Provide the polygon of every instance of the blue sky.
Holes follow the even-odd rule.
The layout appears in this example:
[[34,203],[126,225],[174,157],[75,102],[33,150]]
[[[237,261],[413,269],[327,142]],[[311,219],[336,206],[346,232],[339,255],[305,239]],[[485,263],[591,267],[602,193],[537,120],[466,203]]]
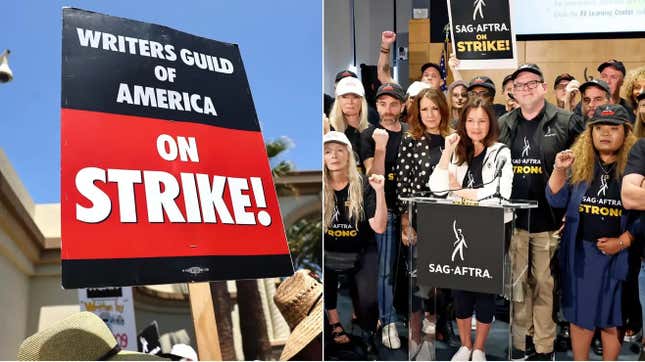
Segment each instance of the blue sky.
[[293,162],[298,170],[320,170],[322,63],[322,6],[320,1],[301,1],[291,0],[269,1],[254,0],[244,1],[212,0],[192,1],[144,0],[110,0],[64,1],[10,0],[3,2],[3,18],[0,33],[0,50],[11,49],[10,65],[15,77],[12,82],[0,85],[0,144],[35,202],[40,203],[60,202],[60,103],[62,7],[67,6],[163,25],[192,34],[239,45],[265,139],[270,140],[283,136],[289,137],[295,145],[282,157]]

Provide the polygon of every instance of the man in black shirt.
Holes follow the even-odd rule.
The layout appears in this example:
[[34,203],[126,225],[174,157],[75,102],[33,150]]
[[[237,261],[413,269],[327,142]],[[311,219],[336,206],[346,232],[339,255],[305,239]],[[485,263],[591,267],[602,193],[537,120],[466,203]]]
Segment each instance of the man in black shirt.
[[489,103],[494,110],[497,118],[501,117],[502,115],[506,113],[506,109],[504,105],[498,104],[494,104],[494,99],[496,92],[495,84],[489,77],[485,76],[477,76],[471,80],[467,88],[469,94],[469,98],[477,97],[481,98]]
[[382,342],[385,347],[397,350],[401,345],[396,326],[395,313],[393,305],[394,263],[400,243],[399,216],[396,211],[397,199],[396,191],[397,175],[395,168],[402,136],[408,128],[400,122],[400,114],[403,108],[404,91],[397,83],[385,83],[378,88],[376,95],[376,105],[381,120],[378,126],[371,125],[361,133],[361,158],[367,175],[376,174],[385,175],[385,193],[388,212],[388,221],[385,233],[376,235],[378,251],[378,295],[380,320],[383,327],[382,334]]
[[544,99],[547,89],[542,72],[536,64],[526,64],[519,67],[513,74],[513,94],[520,106],[500,118],[500,141],[510,147],[514,174],[512,199],[528,199],[538,201],[539,208],[530,210],[530,219],[527,212],[517,212],[516,226],[510,248],[512,267],[514,315],[512,330],[513,334],[513,359],[522,358],[526,349],[525,339],[532,327],[534,342],[537,354],[533,356],[536,360],[549,360],[553,358],[553,344],[556,334],[556,324],[552,317],[554,301],[554,280],[550,265],[559,241],[552,235],[560,226],[564,210],[551,209],[545,199],[545,186],[553,168],[556,153],[569,147],[577,134],[571,113],[558,108]]

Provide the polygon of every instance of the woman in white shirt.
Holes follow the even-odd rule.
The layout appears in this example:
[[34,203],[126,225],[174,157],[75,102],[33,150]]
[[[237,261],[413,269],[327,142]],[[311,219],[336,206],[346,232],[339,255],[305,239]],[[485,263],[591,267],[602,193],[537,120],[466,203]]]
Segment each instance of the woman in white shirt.
[[[513,176],[510,150],[503,144],[496,142],[499,134],[499,128],[493,109],[483,100],[476,98],[465,106],[458,124],[456,133],[446,137],[444,150],[440,160],[429,180],[429,188],[435,195],[442,196],[448,194],[448,198],[460,198],[476,201],[494,198],[499,181],[501,198],[507,199],[511,196]],[[484,346],[492,322],[495,309],[495,296],[491,294],[453,290],[454,301],[458,327],[462,346],[453,357],[452,361],[481,361],[485,360]],[[477,325],[475,343],[471,339],[471,319],[476,311]],[[513,212],[506,212],[504,218],[509,232]]]

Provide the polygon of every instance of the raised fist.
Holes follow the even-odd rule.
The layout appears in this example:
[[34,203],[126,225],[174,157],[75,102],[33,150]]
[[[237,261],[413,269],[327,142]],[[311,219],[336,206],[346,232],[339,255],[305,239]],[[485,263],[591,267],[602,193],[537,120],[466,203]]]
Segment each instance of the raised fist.
[[372,137],[375,143],[375,147],[378,148],[384,148],[388,145],[387,144],[389,137],[389,135],[385,129],[378,128],[374,130]]
[[395,42],[396,38],[396,33],[392,31],[383,31],[381,41],[382,39],[382,44],[388,46],[388,47]]

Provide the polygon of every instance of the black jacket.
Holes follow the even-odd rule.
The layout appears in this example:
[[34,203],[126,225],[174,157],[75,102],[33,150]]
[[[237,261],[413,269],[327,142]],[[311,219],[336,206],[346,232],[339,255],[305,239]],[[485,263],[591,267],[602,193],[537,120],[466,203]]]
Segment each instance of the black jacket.
[[[545,101],[545,107],[542,117],[539,121],[538,130],[535,135],[534,141],[540,145],[541,153],[540,158],[545,172],[542,173],[546,184],[553,170],[555,161],[555,157],[557,153],[570,147],[581,130],[578,118],[574,117],[572,113],[558,108],[552,104]],[[521,108],[517,108],[499,118],[500,133],[499,142],[506,144],[510,148],[511,148],[517,133],[517,128],[518,120],[521,116]],[[550,221],[556,230],[560,225],[564,210],[554,210],[548,205],[539,205],[539,207],[547,207],[551,209],[552,219]]]

